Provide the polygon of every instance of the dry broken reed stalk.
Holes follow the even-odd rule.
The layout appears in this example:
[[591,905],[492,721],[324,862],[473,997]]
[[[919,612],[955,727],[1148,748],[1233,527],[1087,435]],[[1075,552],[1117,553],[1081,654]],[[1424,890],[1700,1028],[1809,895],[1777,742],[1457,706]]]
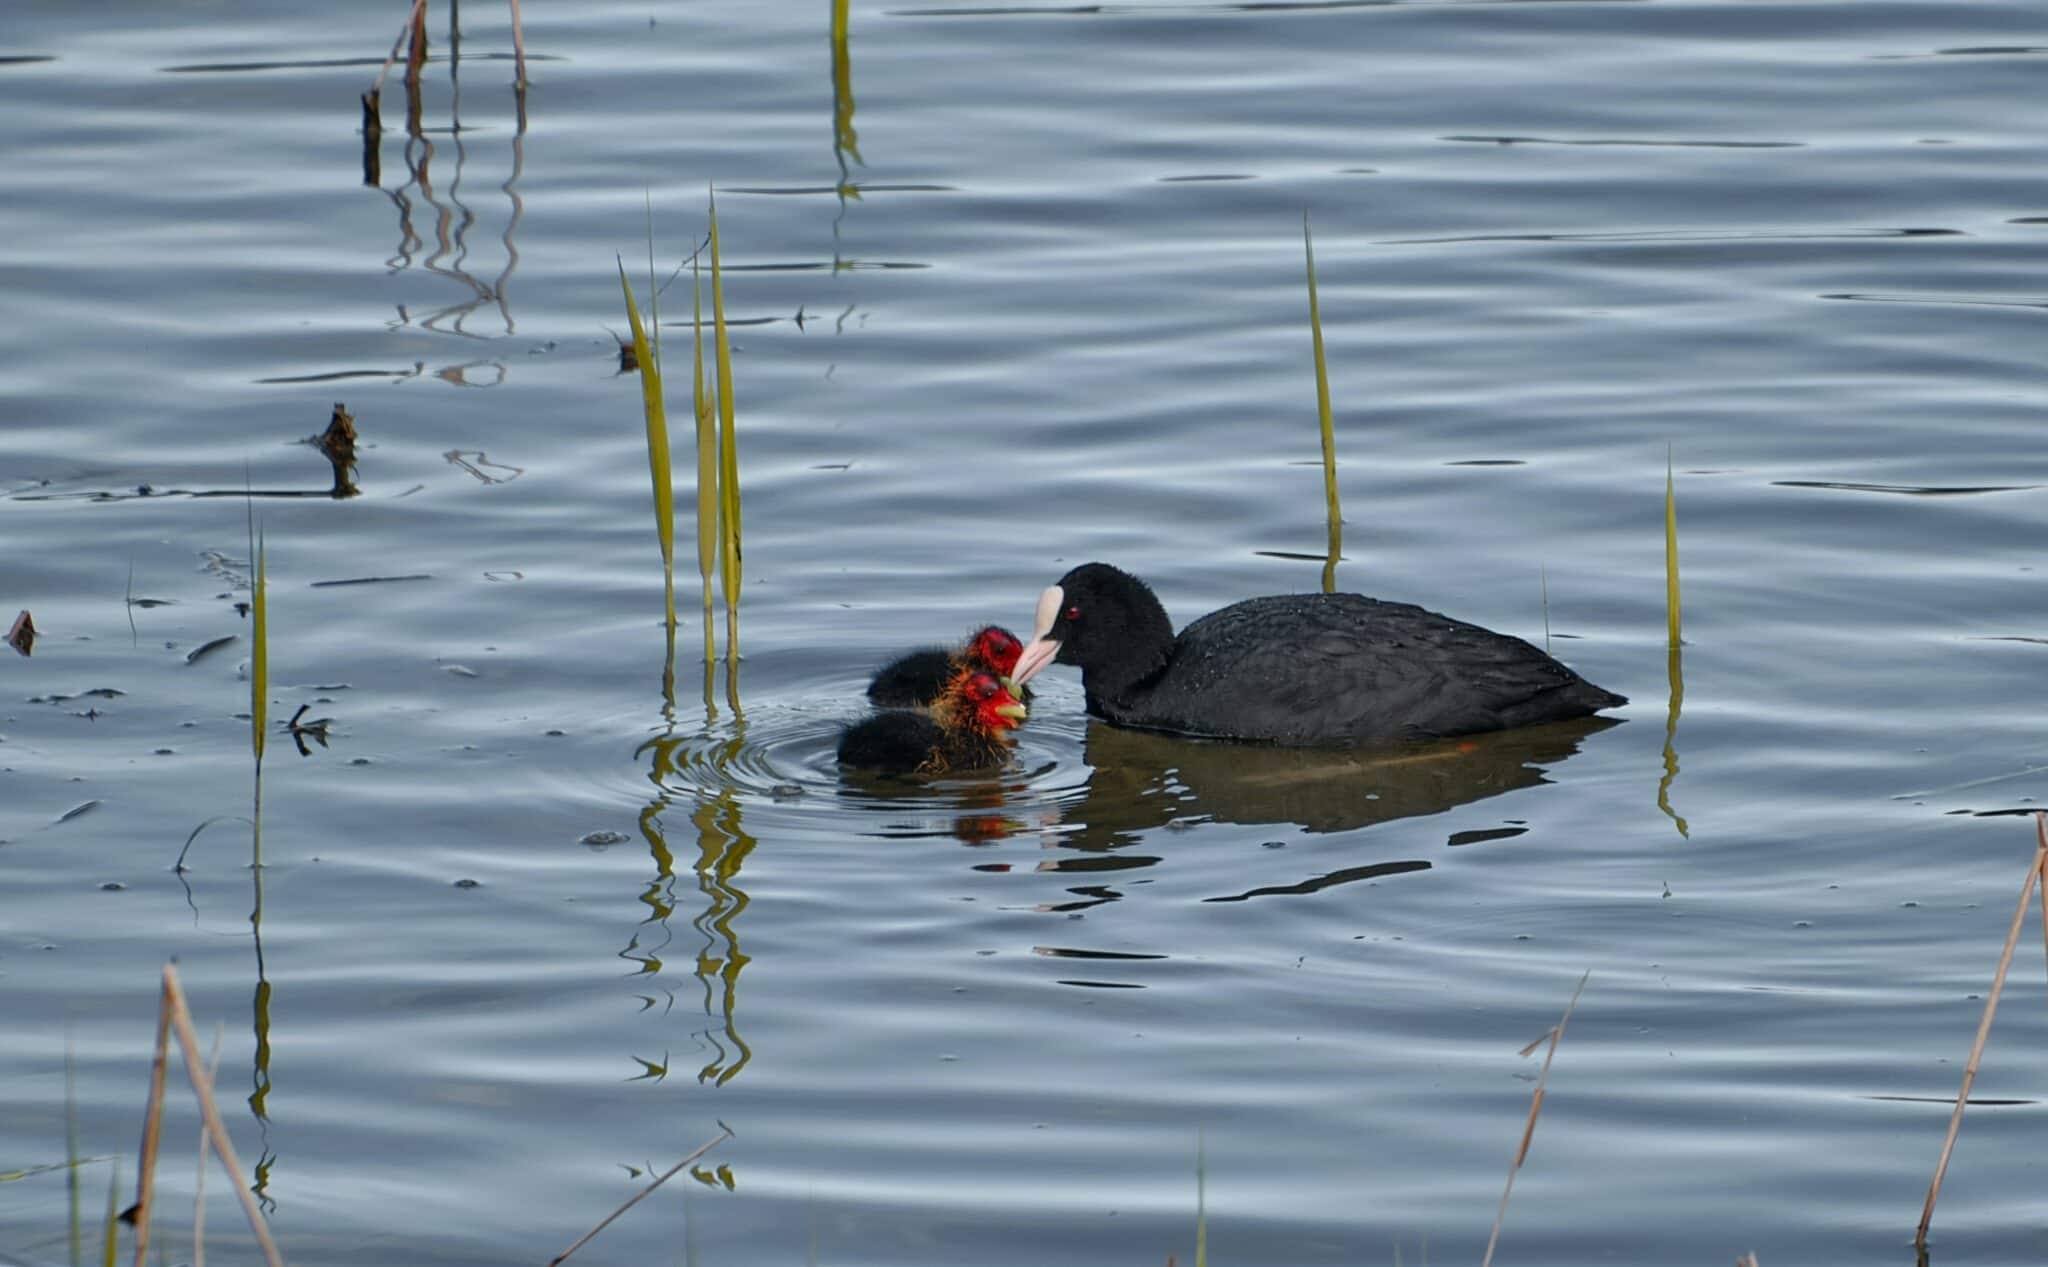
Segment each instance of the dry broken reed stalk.
[[[2031,897],[2037,884],[2048,884],[2048,813],[2036,811],[2037,841],[2036,853],[2029,867],[1966,1066],[1947,1132],[1916,1234],[1915,1247],[1923,1251],[1934,1208],[1959,1131],[1963,1114],[1981,1059]],[[2044,942],[2048,942],[2048,890],[2044,890]]]
[[620,1206],[569,1247],[549,1261],[548,1267],[557,1267],[594,1238],[621,1215],[724,1140],[733,1136],[731,1129],[720,1122],[720,1134],[681,1160]]
[[161,1136],[163,1074],[167,1059],[169,1034],[175,1029],[187,1073],[200,1107],[205,1130],[224,1167],[237,1181],[233,1187],[269,1267],[282,1267],[282,1258],[248,1186],[239,1182],[242,1169],[215,1100],[206,1064],[202,1063],[188,1005],[175,964],[165,964],[152,1089],[146,1115],[142,1161],[135,1211],[137,1267],[143,1267],[149,1239],[156,1155]]
[[1549,1045],[1533,1096],[1529,1116],[1506,1182],[1498,1211],[1482,1261],[1482,1267],[1489,1267],[1498,1241],[1515,1176],[1526,1159],[1543,1102],[1548,1074],[1564,1030],[1589,977],[1589,972],[1582,976],[1557,1026],[1521,1050],[1520,1055],[1526,1057],[1547,1040]]
[[162,1109],[168,1054],[168,1041],[171,1021],[168,1007],[160,1007],[153,1057],[150,1087],[138,1165],[138,1194],[134,1212],[136,1267],[146,1267],[150,1236],[156,1163],[161,1139]]

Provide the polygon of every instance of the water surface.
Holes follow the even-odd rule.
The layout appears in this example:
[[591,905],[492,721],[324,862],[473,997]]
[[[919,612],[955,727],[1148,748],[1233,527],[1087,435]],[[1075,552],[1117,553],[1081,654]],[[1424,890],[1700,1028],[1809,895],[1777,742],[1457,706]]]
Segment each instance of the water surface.
[[[2048,151],[2035,118],[2047,46],[2038,7],[2016,3],[912,4],[855,2],[836,71],[827,4],[528,5],[532,87],[520,127],[503,10],[472,4],[455,62],[438,13],[413,137],[393,79],[375,185],[365,185],[359,105],[404,7],[28,5],[0,70],[9,196],[0,200],[0,624],[30,608],[42,640],[0,671],[0,1173],[63,1161],[69,1051],[89,1210],[134,1166],[160,965],[175,956],[220,1065],[237,1146],[292,1262],[538,1263],[725,1124],[735,1134],[584,1252],[590,1262],[1192,1262],[1200,1159],[1210,1262],[1280,1264],[1472,1260],[1483,1247],[1537,1071],[1524,1057],[1588,972],[1507,1217],[1502,1261],[1903,1263],[2026,859],[2041,776],[2042,536],[2048,502],[2039,327],[2048,293]],[[1325,534],[1299,234],[1312,216],[1347,518],[1340,584],[1527,636],[1633,702],[1617,720],[1393,753],[1277,753],[1125,733],[1086,720],[1072,671],[1050,671],[1014,760],[997,774],[908,788],[840,778],[830,754],[868,671],[897,649],[1028,619],[1038,589],[1092,557],[1145,575],[1181,623],[1237,597],[1317,587]],[[636,378],[618,373],[618,257],[668,277],[699,235],[718,188],[746,497],[742,667],[704,686],[689,528],[672,705]],[[2026,941],[1943,1195],[1931,1259],[1945,1265],[2037,1260],[2042,965]],[[267,540],[272,720],[329,718],[324,742],[269,736],[260,871],[250,871],[248,505]],[[63,1174],[0,1182],[0,1256],[38,1266],[69,1259]],[[1665,648],[1662,498],[1674,470],[1686,605],[1680,705]],[[353,498],[308,446],[340,399],[363,434]],[[162,1190],[188,1210],[193,1111],[177,1099]],[[253,1261],[217,1178],[207,1239],[214,1261]],[[687,280],[661,297],[672,381],[686,352]]]

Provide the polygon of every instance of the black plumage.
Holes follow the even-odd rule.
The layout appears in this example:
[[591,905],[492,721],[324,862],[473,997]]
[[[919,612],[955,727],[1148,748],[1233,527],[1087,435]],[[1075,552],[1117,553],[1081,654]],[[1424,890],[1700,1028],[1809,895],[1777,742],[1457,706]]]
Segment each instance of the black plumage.
[[929,711],[897,710],[883,711],[849,728],[842,736],[836,754],[841,765],[889,774],[936,774],[983,769],[1001,764],[1011,751],[1006,734],[1021,723],[1027,711],[994,674],[969,668],[957,671],[931,702]]
[[1017,681],[1027,681],[1052,660],[1081,667],[1089,712],[1115,724],[1193,735],[1309,746],[1457,736],[1577,717],[1626,703],[1526,642],[1415,606],[1351,594],[1282,595],[1244,600],[1192,622],[1176,637],[1162,605],[1142,581],[1105,563],[1075,567],[1041,598],[1036,635],[1020,660]]
[[[966,668],[986,671],[1002,679],[1014,670],[1023,645],[1015,635],[1000,626],[990,625],[978,629],[958,650],[941,647],[920,648],[907,653],[877,671],[867,689],[867,697],[874,705],[892,708],[929,708],[957,673]],[[1029,704],[1029,693],[1019,690],[1019,701]]]

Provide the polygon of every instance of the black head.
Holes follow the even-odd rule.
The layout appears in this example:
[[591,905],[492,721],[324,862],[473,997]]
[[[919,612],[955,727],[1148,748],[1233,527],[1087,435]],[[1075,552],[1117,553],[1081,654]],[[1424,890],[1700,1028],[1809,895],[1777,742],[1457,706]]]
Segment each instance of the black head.
[[1162,605],[1143,581],[1106,563],[1088,563],[1072,569],[1040,597],[1034,629],[1035,636],[1019,661],[1015,679],[1021,685],[1052,661],[1081,666],[1089,693],[1113,694],[1153,673],[1166,662],[1173,644],[1173,628]]

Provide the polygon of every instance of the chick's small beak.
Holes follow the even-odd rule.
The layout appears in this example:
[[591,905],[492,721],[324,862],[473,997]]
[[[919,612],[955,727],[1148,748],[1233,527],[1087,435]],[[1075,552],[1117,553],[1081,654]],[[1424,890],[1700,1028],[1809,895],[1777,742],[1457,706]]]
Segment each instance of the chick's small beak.
[[992,711],[998,716],[1010,720],[1013,725],[1021,725],[1028,715],[1027,707],[1020,703],[1008,703],[996,706]]

